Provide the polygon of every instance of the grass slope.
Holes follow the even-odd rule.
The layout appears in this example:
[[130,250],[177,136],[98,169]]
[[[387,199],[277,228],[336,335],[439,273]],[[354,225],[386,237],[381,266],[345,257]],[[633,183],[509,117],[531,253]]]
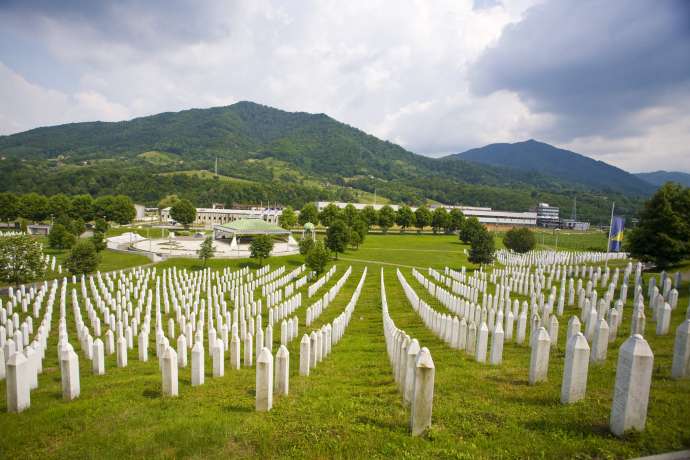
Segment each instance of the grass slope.
[[[616,439],[607,430],[615,373],[616,351],[629,332],[630,302],[627,306],[619,339],[610,346],[606,366],[591,366],[586,400],[567,407],[559,403],[567,315],[561,320],[559,347],[551,352],[549,382],[532,387],[527,385],[529,348],[506,343],[502,366],[479,365],[463,353],[450,349],[430,333],[410,306],[396,278],[393,264],[441,267],[467,264],[462,245],[453,237],[404,235],[369,236],[361,249],[341,256],[336,275],[296,312],[300,318],[299,336],[329,321],[344,309],[366,264],[370,272],[344,338],[308,378],[298,376],[299,338],[290,343],[290,396],[274,398],[274,409],[269,413],[254,412],[254,369],[226,370],[225,378],[211,378],[211,360],[206,358],[206,384],[192,389],[189,368],[180,370],[180,398],[161,399],[160,372],[153,356],[147,364],[138,361],[135,348],[129,355],[129,367],[116,369],[114,354],[106,359],[106,376],[92,377],[87,360],[79,352],[82,390],[80,398],[66,404],[60,397],[60,378],[56,356],[56,314],[39,388],[31,393],[32,407],[20,415],[5,413],[4,399],[0,403],[0,457],[49,458],[258,458],[529,458],[623,458],[690,447],[690,426],[687,422],[690,382],[669,379],[673,336],[654,337],[652,322],[648,320],[647,338],[656,356],[646,432]],[[379,289],[379,270],[383,265],[390,312],[397,325],[430,349],[436,366],[433,426],[427,436],[412,439],[408,433],[409,409],[403,406],[391,372],[383,338]],[[337,297],[310,329],[304,326],[305,308],[332,286],[352,263],[353,273]],[[673,331],[682,319],[688,301],[687,281],[672,320]],[[254,266],[251,261],[210,260],[212,268]],[[288,270],[303,262],[300,256],[269,259],[273,268],[286,263]],[[404,274],[418,294],[441,310],[405,267]],[[158,265],[194,268],[199,261],[177,258]],[[77,348],[72,311],[68,312],[68,332]],[[274,353],[280,335],[274,332]],[[0,393],[5,392],[5,383],[0,381]]]

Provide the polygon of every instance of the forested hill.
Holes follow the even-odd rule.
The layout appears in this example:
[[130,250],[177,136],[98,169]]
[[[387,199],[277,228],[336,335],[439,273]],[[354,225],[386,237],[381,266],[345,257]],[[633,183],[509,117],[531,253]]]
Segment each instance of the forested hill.
[[[576,195],[579,215],[597,221],[605,221],[610,198],[625,212],[632,214],[639,204],[639,198],[625,190],[614,190],[566,180],[552,175],[463,161],[456,158],[434,159],[418,155],[321,114],[292,113],[249,102],[240,102],[231,106],[166,113],[120,122],[87,122],[40,128],[0,138],[0,191],[53,193],[127,194],[137,201],[153,205],[163,196],[174,193],[190,199],[201,207],[216,202],[243,204],[271,201],[296,206],[318,199],[372,201],[374,194],[381,199],[418,204],[426,201],[489,206],[499,209],[524,211],[540,200],[568,208]],[[217,158],[218,176],[213,173]]]
[[595,160],[571,151],[558,148],[551,145],[533,140],[514,143],[497,143],[474,149],[453,156],[453,158],[489,165],[512,168],[527,171],[535,171],[557,177],[565,181],[588,185],[603,190],[608,190],[627,194],[646,195],[652,193],[655,188],[640,178],[621,169],[600,161]]
[[669,181],[676,182],[687,187],[690,187],[690,174],[681,172],[670,172],[662,170],[658,171],[643,173],[634,174],[639,178],[656,186],[660,186]]

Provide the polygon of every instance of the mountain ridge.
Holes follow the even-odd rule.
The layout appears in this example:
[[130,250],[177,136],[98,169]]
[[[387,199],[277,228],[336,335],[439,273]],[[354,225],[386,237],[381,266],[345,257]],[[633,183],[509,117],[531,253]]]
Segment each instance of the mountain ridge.
[[[510,210],[526,210],[541,200],[567,207],[577,195],[579,211],[595,220],[605,220],[607,206],[602,197],[612,197],[632,214],[640,203],[637,196],[571,182],[544,173],[485,165],[456,158],[431,158],[419,155],[322,114],[288,112],[252,102],[244,101],[229,106],[169,112],[117,122],[87,122],[38,128],[0,138],[0,191],[89,194],[126,193],[143,203],[153,204],[165,194],[176,193],[191,199],[200,206],[215,202],[238,203],[276,201],[297,206],[318,199],[358,200],[367,194],[377,194],[393,201],[420,204],[428,201],[452,204],[478,205]],[[218,175],[244,179],[248,182],[215,181],[204,174],[189,174],[190,171],[213,171],[218,158]]]
[[658,170],[649,172],[637,173],[634,175],[656,186],[660,186],[669,181],[677,182],[687,187],[690,187],[690,173],[688,173],[677,171],[672,171]]
[[511,143],[496,143],[473,149],[446,157],[470,161],[493,166],[499,166],[522,170],[535,171],[557,177],[570,182],[575,182],[597,187],[603,190],[611,190],[629,194],[646,195],[653,192],[653,188],[648,183],[628,172],[599,160],[593,159],[574,152],[531,139],[526,141]]

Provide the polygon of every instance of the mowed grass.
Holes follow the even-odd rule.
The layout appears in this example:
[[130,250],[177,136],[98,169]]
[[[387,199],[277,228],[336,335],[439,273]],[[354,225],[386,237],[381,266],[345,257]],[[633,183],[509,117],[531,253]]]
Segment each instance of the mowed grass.
[[[631,307],[629,301],[618,339],[611,345],[605,366],[591,366],[586,400],[566,407],[559,402],[567,320],[574,309],[569,308],[561,320],[558,348],[552,350],[548,382],[531,387],[527,383],[529,347],[506,343],[503,364],[497,367],[476,363],[472,358],[445,345],[426,328],[407,301],[395,275],[396,263],[417,293],[439,310],[444,310],[411,275],[410,266],[444,268],[468,265],[461,245],[455,237],[423,235],[370,235],[361,249],[340,256],[337,273],[312,299],[303,298],[303,307],[296,311],[300,321],[298,338],[290,344],[290,396],[274,398],[274,409],[269,413],[254,412],[255,368],[231,371],[226,353],[226,376],[212,379],[210,358],[206,357],[206,384],[191,388],[189,368],[180,370],[180,397],[171,399],[161,397],[161,377],[153,350],[147,363],[138,362],[136,348],[129,353],[129,367],[116,369],[115,355],[106,357],[106,376],[91,376],[90,364],[79,350],[82,392],[79,400],[62,402],[59,370],[56,357],[57,311],[53,317],[53,327],[39,388],[31,393],[32,407],[20,415],[7,414],[3,399],[0,403],[0,458],[410,458],[624,458],[690,447],[690,381],[670,380],[673,335],[655,337],[653,322],[648,318],[646,337],[656,355],[646,431],[617,439],[608,430],[618,348],[629,332]],[[403,405],[391,372],[382,331],[379,274],[383,267],[390,312],[397,325],[430,349],[436,366],[433,427],[425,437],[413,438],[408,434],[409,409]],[[331,320],[344,309],[366,265],[370,271],[345,336],[307,378],[298,375],[299,337]],[[305,310],[342,276],[349,264],[354,271],[334,301],[310,328],[304,327]],[[684,283],[672,321],[672,332],[683,319],[688,302],[688,282]],[[256,266],[252,260],[209,260],[211,268]],[[273,268],[286,264],[286,272],[303,262],[299,255],[268,260]],[[200,262],[193,259],[174,259],[158,265],[199,270]],[[72,345],[79,349],[72,312],[68,307],[67,325]],[[280,337],[278,327],[274,332],[274,354]],[[0,393],[5,393],[5,383],[0,381]]]

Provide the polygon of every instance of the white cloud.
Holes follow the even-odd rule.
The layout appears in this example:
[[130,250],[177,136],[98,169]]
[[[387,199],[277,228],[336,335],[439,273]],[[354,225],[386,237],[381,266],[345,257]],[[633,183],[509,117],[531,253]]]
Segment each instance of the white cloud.
[[59,91],[44,88],[29,82],[0,62],[0,100],[2,104],[0,108],[0,134],[6,134],[41,126],[79,121],[100,120],[111,121],[129,118],[130,114],[124,106],[108,101],[105,96],[97,92],[89,90],[82,91],[72,94],[65,94]]
[[[230,104],[240,100],[250,100],[292,111],[324,112],[341,121],[396,142],[417,153],[436,155],[456,152],[492,142],[510,142],[535,137],[563,145],[564,139],[550,135],[560,122],[557,114],[535,111],[517,90],[500,88],[486,96],[470,92],[470,73],[487,49],[497,43],[508,25],[520,22],[528,8],[542,0],[489,2],[476,9],[472,0],[441,0],[433,2],[418,0],[378,0],[279,2],[275,0],[219,0],[205,3],[100,2],[85,9],[79,2],[63,4],[51,11],[49,2],[41,10],[19,7],[0,10],[0,27],[40,44],[61,65],[75,70],[79,77],[74,90],[41,87],[33,83],[31,74],[22,76],[6,67],[0,68],[0,132],[9,133],[47,124],[96,119],[115,120],[174,110]],[[653,134],[633,130],[628,144],[608,139],[571,139],[572,146],[590,147],[582,153],[602,154],[623,144],[628,155],[649,151],[634,147]],[[672,130],[685,128],[676,124],[657,131],[681,142],[683,137]],[[614,158],[625,164],[627,155]],[[678,144],[668,150],[680,151]]]

